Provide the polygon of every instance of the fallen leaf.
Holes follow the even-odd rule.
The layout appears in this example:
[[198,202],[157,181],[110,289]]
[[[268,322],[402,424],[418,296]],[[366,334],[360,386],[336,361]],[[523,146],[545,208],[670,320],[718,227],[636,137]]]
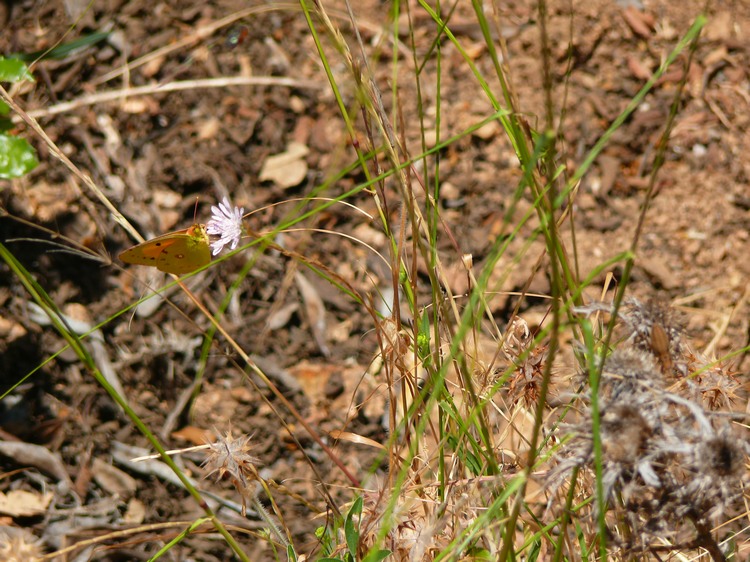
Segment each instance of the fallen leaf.
[[627,61],[627,65],[629,70],[633,76],[641,80],[646,80],[650,77],[652,73],[650,69],[647,65],[637,58],[633,56],[628,56]]
[[326,330],[325,307],[322,299],[313,285],[306,278],[299,270],[295,275],[296,284],[302,298],[307,318],[315,341],[321,353],[325,356],[330,356],[330,350],[326,343]]
[[93,462],[92,471],[94,479],[101,488],[111,495],[116,495],[121,498],[129,498],[134,494],[137,486],[135,479],[123,471],[97,458]]
[[300,184],[307,174],[308,168],[305,157],[309,152],[309,148],[305,145],[297,142],[293,142],[288,145],[286,152],[271,156],[264,161],[259,177],[260,181],[272,181],[281,187],[286,188],[292,187]]
[[628,6],[622,13],[624,19],[626,23],[630,28],[634,34],[642,38],[646,38],[650,37],[655,23],[653,17],[639,10],[633,6]]
[[680,286],[680,279],[672,270],[666,261],[662,259],[653,257],[641,257],[636,261],[636,265],[640,267],[647,275],[653,283],[668,290],[673,290]]
[[294,302],[286,305],[271,313],[266,320],[266,328],[269,330],[276,330],[286,325],[289,321],[294,313],[299,307],[298,303]]
[[62,214],[75,212],[77,208],[74,202],[79,196],[70,181],[54,184],[42,180],[36,182],[18,194],[18,201],[23,210],[23,214],[28,217],[32,217],[42,222],[51,222]]
[[41,471],[53,476],[60,481],[64,481],[70,483],[70,479],[59,455],[53,453],[44,447],[28,443],[4,441],[0,441],[0,454],[8,457],[12,459],[17,466],[33,466]]
[[212,436],[210,431],[204,428],[193,426],[185,426],[179,430],[172,432],[170,437],[177,439],[182,439],[195,445],[203,445],[208,442],[212,441]]
[[53,495],[51,492],[40,494],[23,490],[13,490],[6,494],[0,493],[0,513],[4,513],[16,517],[29,517],[44,514],[52,499]]
[[323,402],[325,398],[325,392],[326,386],[331,376],[337,371],[338,367],[331,364],[314,363],[304,360],[289,368],[289,372],[298,382],[304,394],[314,405]]
[[7,343],[10,343],[26,335],[27,331],[23,326],[14,320],[0,316],[0,339]]
[[221,122],[215,116],[198,124],[198,140],[205,140],[212,139],[216,137],[221,128]]
[[125,524],[138,525],[142,524],[145,519],[146,513],[146,509],[144,503],[139,500],[132,498],[128,503],[126,511],[123,516],[123,521]]

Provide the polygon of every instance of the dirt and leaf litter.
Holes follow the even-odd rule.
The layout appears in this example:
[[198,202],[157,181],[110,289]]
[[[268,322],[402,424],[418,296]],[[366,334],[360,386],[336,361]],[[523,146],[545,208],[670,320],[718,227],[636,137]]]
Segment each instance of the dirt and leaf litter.
[[[142,96],[77,108],[44,121],[45,131],[108,190],[143,234],[154,235],[190,225],[196,194],[201,194],[199,213],[228,193],[249,210],[304,194],[352,161],[340,118],[325,89],[248,85]],[[682,108],[633,274],[632,293],[646,298],[659,293],[682,310],[693,347],[718,356],[746,345],[750,169],[747,94],[749,55],[737,26],[747,34],[750,16],[740,2],[732,12],[717,5],[688,83],[690,95]],[[4,517],[44,531],[40,514],[74,494],[84,499],[85,525],[78,510],[56,510],[61,527],[48,526],[47,546],[55,547],[53,535],[126,523],[179,520],[196,514],[159,463],[130,463],[145,452],[144,442],[69,354],[63,354],[20,388],[11,411],[18,419],[4,418],[5,444],[20,440],[2,459],[7,470],[30,467],[34,476],[20,490],[4,489]],[[182,293],[175,289],[101,330],[105,347],[96,364],[110,365],[125,394],[147,423],[177,447],[197,444],[207,430],[230,428],[253,435],[253,453],[267,469],[263,477],[280,482],[310,502],[319,502],[318,476],[333,484],[343,483],[299,427],[282,428],[271,405],[258,400],[267,390],[246,387],[222,344],[211,349],[208,372],[196,401],[187,406],[206,327]],[[276,253],[260,257],[226,315],[227,326],[260,365],[324,433],[345,430],[378,443],[386,441],[382,380],[371,366],[378,351],[371,318],[351,302]],[[575,27],[584,31],[573,42],[574,64],[567,87],[575,111],[567,112],[563,132],[573,167],[660,61],[663,50],[687,24],[691,10],[669,2],[645,11],[611,9],[611,2],[592,1],[576,8]],[[583,275],[630,241],[646,186],[650,148],[660,132],[679,73],[667,75],[643,106],[621,130],[578,189],[575,211],[578,266]],[[249,37],[234,50],[222,50],[223,38],[199,39],[130,71],[135,85],[230,75],[287,75],[321,84],[304,23],[295,13],[272,12],[248,20]],[[442,164],[444,218],[478,269],[501,224],[519,174],[500,128],[491,124],[445,149]],[[158,287],[165,278],[143,268],[104,267],[20,242],[19,256],[70,315],[91,327],[143,294],[141,280]],[[30,179],[3,185],[2,209],[93,247],[105,246],[112,256],[132,243],[54,161],[46,161]],[[164,5],[153,18],[143,3],[131,2],[122,11],[94,5],[91,21],[113,21],[133,58],[195,36],[196,22],[215,21],[233,9],[223,2],[182,3],[179,11]],[[12,384],[62,347],[62,340],[34,317],[13,280],[1,272],[0,365],[4,383]],[[39,65],[50,76],[30,90],[24,104],[42,110],[100,88],[116,88],[101,77],[121,67],[116,45],[73,58]],[[390,279],[361,247],[323,235],[287,234],[285,244],[316,257],[351,280],[363,292],[383,293]],[[523,112],[536,116],[541,106],[538,29],[524,23],[508,33],[509,63]],[[451,65],[442,98],[445,134],[473,124],[491,111],[479,101],[464,62],[446,45],[446,64]],[[62,37],[70,25],[52,2],[23,14],[15,7],[1,48],[31,52],[45,47],[46,37]],[[498,268],[492,312],[503,321],[518,301],[508,293],[521,291],[544,247],[534,242],[525,262],[504,275],[505,261]],[[345,231],[384,251],[387,244],[380,230],[360,214],[332,209],[307,226]],[[249,256],[240,255],[191,281],[190,288],[216,304]],[[277,497],[297,538],[309,541],[317,523],[295,497]],[[561,79],[566,71],[568,16],[559,8],[549,27],[562,38],[554,44]],[[377,449],[342,441],[342,456],[354,471],[368,469]],[[466,22],[457,28],[477,64],[487,64],[478,27],[463,12]],[[459,256],[449,255],[451,291],[460,295],[469,285]],[[367,27],[382,20],[382,6],[364,1],[356,9]],[[282,218],[286,210],[274,207],[250,219],[258,232]],[[44,236],[1,218],[2,239]],[[539,298],[521,311],[532,326],[545,317],[546,302]],[[543,268],[533,279],[530,293],[549,294],[549,283]],[[203,457],[193,452],[180,460],[198,478]],[[405,81],[399,100],[408,116],[416,98]],[[512,8],[511,21],[529,22],[533,15],[522,3]],[[417,19],[417,37],[432,37],[430,18]],[[406,138],[420,138],[419,122],[406,119]],[[344,192],[363,178],[344,178],[338,186]],[[304,455],[319,461],[319,474],[311,474]],[[356,203],[374,215],[373,203],[363,195]],[[390,69],[376,67],[377,79],[391,80]],[[517,212],[524,214],[532,202],[523,199]],[[519,379],[514,390],[523,396],[525,382]],[[748,369],[743,355],[734,368]],[[201,554],[216,557],[209,543]],[[520,238],[507,261],[520,251]]]

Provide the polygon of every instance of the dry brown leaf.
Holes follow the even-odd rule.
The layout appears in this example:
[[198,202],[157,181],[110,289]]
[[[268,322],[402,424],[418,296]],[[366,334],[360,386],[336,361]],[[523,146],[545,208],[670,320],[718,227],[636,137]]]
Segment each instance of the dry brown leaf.
[[220,120],[215,117],[212,117],[198,124],[198,140],[205,140],[212,139],[216,137],[221,128],[221,124]]
[[96,457],[93,462],[92,469],[93,478],[103,490],[112,495],[116,495],[122,498],[129,498],[134,494],[137,486],[136,480],[128,474]]
[[623,12],[623,18],[634,34],[642,38],[647,38],[651,36],[655,21],[652,16],[645,13],[632,6],[628,6]]
[[60,481],[64,481],[70,483],[70,479],[67,473],[64,465],[58,455],[51,452],[43,446],[20,442],[0,441],[0,454],[8,457],[12,459],[16,465],[23,466],[31,466],[56,478]]
[[132,498],[128,503],[126,511],[123,517],[123,522],[127,524],[138,525],[142,524],[146,516],[146,509],[144,503],[139,500]]
[[315,341],[321,353],[326,357],[330,355],[330,350],[326,343],[326,330],[325,307],[322,299],[313,285],[306,278],[299,270],[295,275],[295,280],[304,304],[306,315]]
[[172,438],[184,440],[195,445],[204,445],[204,444],[212,441],[212,435],[210,431],[204,428],[193,426],[185,426],[179,430],[171,433]]
[[259,177],[260,181],[272,181],[281,187],[286,188],[292,187],[300,184],[307,174],[308,168],[305,157],[309,152],[309,148],[305,145],[297,142],[293,142],[288,145],[286,152],[271,156],[264,161]]
[[328,433],[332,438],[340,441],[344,441],[357,444],[366,445],[379,450],[385,450],[385,446],[379,442],[355,433],[338,430],[333,430]]
[[314,405],[323,402],[325,398],[325,389],[329,379],[334,372],[338,370],[337,366],[330,364],[326,364],[314,363],[304,360],[289,369],[290,374],[296,379],[305,395]]
[[646,80],[651,77],[652,72],[649,67],[640,60],[633,56],[628,56],[627,61],[628,68],[632,75],[637,78],[641,80]]
[[24,207],[23,211],[26,216],[35,218],[42,222],[51,222],[61,214],[75,212],[78,208],[73,204],[79,195],[70,182],[65,182],[57,184],[51,184],[41,179],[20,194],[18,200]]
[[0,513],[4,513],[16,517],[29,517],[39,515],[44,513],[52,500],[53,494],[50,492],[42,494],[21,490],[13,490],[5,494],[0,492]]
[[0,316],[0,339],[6,343],[10,343],[23,336],[27,333],[26,329],[19,323],[11,319]]
[[294,302],[286,305],[271,313],[266,320],[266,328],[269,330],[276,330],[286,325],[289,321],[293,313],[297,311],[299,307],[298,303]]

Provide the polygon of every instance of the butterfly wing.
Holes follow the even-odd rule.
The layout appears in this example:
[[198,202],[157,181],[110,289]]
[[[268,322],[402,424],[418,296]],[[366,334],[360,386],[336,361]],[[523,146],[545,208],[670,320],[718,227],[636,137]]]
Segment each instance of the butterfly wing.
[[187,236],[187,230],[183,230],[163,235],[134,246],[126,250],[119,255],[119,259],[124,262],[130,264],[152,266],[156,267],[156,263],[159,256],[164,248],[174,244],[178,236]]
[[162,235],[126,250],[119,255],[120,260],[130,264],[151,266],[165,272],[180,275],[191,272],[205,265],[211,261],[209,239],[204,226],[197,224],[187,229]]
[[163,247],[156,261],[156,267],[162,271],[178,275],[189,273],[211,262],[211,256],[208,236],[204,225],[196,224],[189,228],[185,234],[181,234],[170,244]]

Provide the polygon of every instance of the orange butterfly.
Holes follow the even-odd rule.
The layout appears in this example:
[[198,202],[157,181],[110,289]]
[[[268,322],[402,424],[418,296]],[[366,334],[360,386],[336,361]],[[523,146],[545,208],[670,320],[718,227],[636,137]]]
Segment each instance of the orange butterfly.
[[211,259],[209,240],[205,225],[195,224],[186,229],[165,234],[152,239],[127,249],[119,255],[119,259],[126,263],[140,265],[153,266],[163,272],[180,275],[192,272],[209,263]]

